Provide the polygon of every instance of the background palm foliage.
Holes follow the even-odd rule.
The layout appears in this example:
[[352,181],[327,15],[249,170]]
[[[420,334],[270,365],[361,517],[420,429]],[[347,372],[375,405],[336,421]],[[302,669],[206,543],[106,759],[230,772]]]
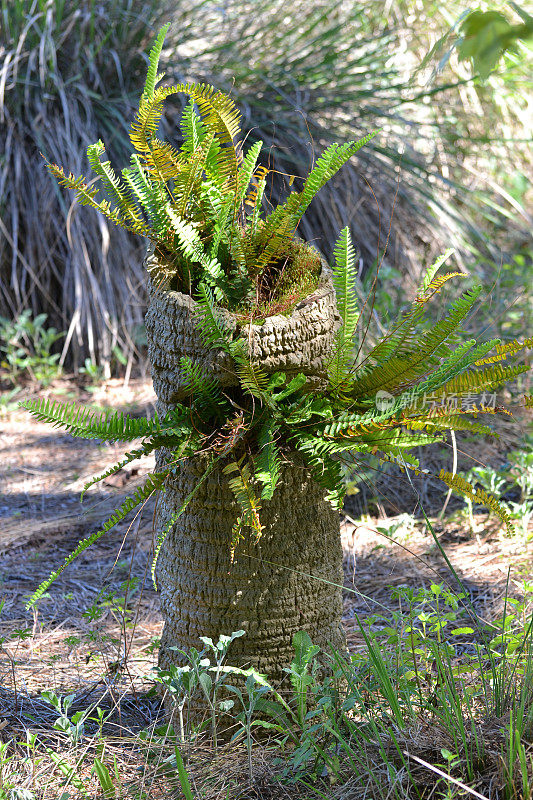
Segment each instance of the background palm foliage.
[[[250,129],[249,142],[259,137],[271,146],[264,161],[280,172],[269,191],[275,204],[294,176],[304,175],[329,142],[353,139],[381,126],[380,137],[316,199],[298,231],[329,255],[339,228],[348,223],[362,254],[362,267],[369,267],[383,250],[390,230],[385,267],[416,274],[420,260],[431,258],[444,243],[458,246],[462,263],[499,264],[502,252],[527,246],[525,201],[527,194],[527,160],[525,140],[523,90],[528,87],[527,67],[518,56],[508,55],[504,70],[485,87],[474,87],[458,65],[426,85],[427,72],[410,79],[426,51],[462,9],[450,7],[448,19],[438,9],[420,8],[409,2],[352,4],[323,0],[265,0],[258,15],[256,4],[233,0],[223,2],[109,0],[98,5],[88,0],[3,0],[0,34],[0,113],[6,134],[0,138],[0,315],[14,317],[26,308],[49,314],[49,323],[66,332],[61,360],[78,368],[87,356],[100,361],[109,374],[114,346],[133,354],[144,307],[143,242],[106,225],[92,210],[70,205],[45,170],[39,153],[79,174],[87,171],[84,154],[89,143],[100,138],[108,142],[111,160],[121,167],[125,162],[126,134],[142,83],[147,49],[161,21],[172,20],[169,44],[163,55],[167,72],[174,80],[206,80],[231,93],[244,116],[244,129]],[[167,109],[168,132],[175,131],[181,108]],[[497,165],[509,175],[501,180],[493,174]],[[480,168],[488,175],[480,183]]]

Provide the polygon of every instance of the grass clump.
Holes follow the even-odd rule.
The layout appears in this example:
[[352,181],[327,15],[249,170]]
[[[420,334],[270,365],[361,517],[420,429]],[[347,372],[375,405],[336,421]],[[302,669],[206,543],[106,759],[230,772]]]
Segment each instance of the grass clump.
[[[113,348],[118,345],[129,354],[136,348],[130,332],[143,321],[139,303],[139,288],[142,284],[141,249],[124,232],[111,228],[58,193],[56,184],[42,169],[42,156],[82,169],[82,154],[90,142],[103,136],[109,141],[111,152],[119,158],[123,153],[122,135],[132,106],[131,97],[142,83],[147,46],[151,38],[151,28],[167,8],[154,0],[112,0],[103,4],[85,0],[66,3],[62,0],[1,0],[0,49],[2,56],[2,91],[0,95],[0,227],[0,315],[13,318],[30,308],[35,316],[47,312],[50,325],[67,332],[60,361],[82,364],[87,356],[96,364],[97,355],[108,376]],[[123,260],[130,265],[127,279],[117,266]]]

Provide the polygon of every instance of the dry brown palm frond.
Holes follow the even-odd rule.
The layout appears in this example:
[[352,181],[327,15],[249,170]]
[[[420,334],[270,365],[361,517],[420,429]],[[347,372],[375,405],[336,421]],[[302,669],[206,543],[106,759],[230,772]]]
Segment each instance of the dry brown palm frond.
[[15,317],[24,309],[48,313],[48,324],[66,332],[61,361],[79,367],[87,356],[102,363],[108,375],[115,346],[128,356],[136,351],[136,332],[143,322],[144,278],[141,265],[144,246],[142,240],[108,224],[92,210],[70,203],[45,168],[44,160],[65,164],[78,173],[87,172],[85,155],[88,144],[102,137],[110,144],[110,159],[125,162],[127,129],[144,76],[146,55],[154,27],[168,10],[166,3],[117,0],[103,4],[80,0],[76,3],[34,2],[4,5],[0,38],[0,118],[4,134],[0,138],[0,315]]

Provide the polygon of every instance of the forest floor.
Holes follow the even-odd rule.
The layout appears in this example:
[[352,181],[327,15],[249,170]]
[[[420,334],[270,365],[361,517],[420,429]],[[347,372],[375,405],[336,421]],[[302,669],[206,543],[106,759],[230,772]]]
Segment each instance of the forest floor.
[[[58,696],[75,694],[73,709],[96,705],[114,711],[106,726],[114,735],[109,752],[120,753],[120,762],[134,773],[139,767],[139,753],[125,743],[163,718],[150,673],[155,663],[162,622],[157,595],[150,579],[154,503],[149,502],[140,515],[117,526],[67,568],[33,612],[25,611],[25,600],[84,536],[90,535],[153,466],[149,459],[90,490],[82,505],[79,496],[85,480],[114,463],[129,447],[78,439],[33,420],[26,412],[16,408],[0,418],[0,601],[4,602],[0,618],[0,740],[25,739],[30,730],[46,738],[52,751],[60,751],[61,735],[52,727],[58,713],[40,694],[51,690]],[[373,614],[392,615],[399,602],[391,598],[391,586],[428,587],[434,582],[458,586],[437,544],[420,517],[410,516],[415,504],[410,501],[402,517],[346,514],[341,523],[345,570],[344,621],[350,650],[365,648],[358,621]],[[499,523],[483,514],[476,514],[473,533],[465,515],[455,506],[442,522],[431,516],[437,536],[480,617],[489,620],[501,615],[505,596],[519,593],[523,580],[533,580],[532,545],[521,536],[509,537]],[[154,397],[150,383],[132,380],[126,390],[120,381],[111,380],[89,391],[66,381],[55,384],[50,396],[119,408],[138,415],[153,411]],[[62,768],[45,761],[38,771]]]

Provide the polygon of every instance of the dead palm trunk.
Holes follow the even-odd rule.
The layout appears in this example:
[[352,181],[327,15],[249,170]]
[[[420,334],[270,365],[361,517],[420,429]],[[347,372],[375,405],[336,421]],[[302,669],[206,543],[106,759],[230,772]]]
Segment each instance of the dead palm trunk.
[[[211,473],[184,512],[172,526],[159,557],[157,576],[165,622],[158,662],[163,669],[181,660],[174,648],[199,647],[200,635],[213,638],[244,628],[246,636],[233,641],[230,662],[239,667],[253,666],[275,680],[283,678],[282,668],[291,662],[293,633],[305,629],[315,643],[324,648],[343,649],[344,643],[341,621],[342,552],[340,543],[338,514],[324,499],[324,492],[297,457],[289,454],[273,499],[262,504],[261,521],[265,528],[258,543],[252,533],[239,544],[232,565],[229,546],[238,509],[221,468]],[[330,351],[338,324],[334,290],[329,273],[324,269],[318,289],[298,305],[290,317],[269,317],[262,326],[250,325],[239,332],[249,343],[250,357],[268,371],[283,370],[289,373],[305,372],[313,385],[320,385],[325,359]],[[200,363],[226,386],[238,383],[227,354],[205,349],[193,321],[194,300],[187,295],[152,288],[146,322],[153,380],[160,414],[166,413],[182,396],[183,384],[178,361],[183,354]],[[200,456],[186,461],[178,473],[169,477],[159,506],[157,528],[161,531],[197,483],[206,467]],[[236,324],[228,313],[227,326],[235,330]],[[169,454],[158,452],[160,462]]]

